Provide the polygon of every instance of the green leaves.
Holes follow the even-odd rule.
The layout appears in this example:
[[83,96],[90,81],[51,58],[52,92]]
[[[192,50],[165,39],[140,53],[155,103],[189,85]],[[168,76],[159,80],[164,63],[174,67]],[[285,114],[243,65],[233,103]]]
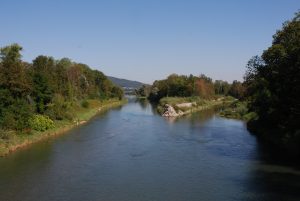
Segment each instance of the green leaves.
[[[253,127],[260,128],[261,134],[266,137],[266,140],[275,141],[282,146],[290,146],[287,144],[295,144],[296,134],[299,130],[300,114],[300,60],[300,22],[299,18],[300,14],[299,12],[294,19],[283,24],[282,29],[278,31],[273,37],[274,38],[272,46],[270,47],[262,53],[262,58],[256,57],[250,60],[248,64],[245,79],[247,86],[247,92],[250,110],[258,115],[258,120],[248,123]],[[290,142],[283,141],[288,135]],[[300,154],[300,144],[298,144],[298,149]]]
[[212,82],[211,78],[209,78],[204,75],[200,75],[199,77],[191,75],[189,76],[190,77],[182,75],[172,74],[167,77],[167,79],[155,81],[152,86],[151,91],[149,95],[149,99],[153,101],[159,101],[160,98],[171,96],[185,97],[194,96],[198,96],[204,98],[212,98],[215,92],[213,83]]
[[32,64],[26,63],[21,60],[21,53],[22,47],[17,44],[13,44],[0,49],[0,129],[24,131],[25,130],[30,130],[30,127],[42,131],[48,128],[51,123],[49,118],[60,120],[66,119],[71,120],[75,117],[75,113],[73,105],[80,104],[80,101],[88,98],[105,99],[117,97],[122,100],[123,94],[123,90],[115,85],[100,71],[90,69],[87,65],[73,62],[69,58],[64,58],[56,61],[52,57],[44,56],[39,56],[33,60]]
[[20,52],[22,49],[22,47],[17,44],[13,44],[9,46],[7,46],[5,47],[0,49],[0,61],[5,64],[12,63],[16,63],[21,61],[21,56]]
[[35,115],[29,119],[29,123],[30,127],[31,128],[37,131],[45,131],[47,130],[55,127],[54,124],[54,123],[48,116],[42,115]]

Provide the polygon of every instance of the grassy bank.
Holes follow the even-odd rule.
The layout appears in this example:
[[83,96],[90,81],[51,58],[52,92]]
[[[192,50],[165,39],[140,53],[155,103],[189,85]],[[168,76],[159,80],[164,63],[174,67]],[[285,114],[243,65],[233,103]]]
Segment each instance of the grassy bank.
[[100,112],[105,111],[111,108],[119,106],[125,103],[126,100],[119,101],[118,99],[112,99],[103,101],[95,100],[87,100],[89,106],[83,107],[79,104],[74,105],[73,109],[76,111],[74,120],[67,120],[55,121],[55,128],[43,132],[35,131],[31,131],[30,133],[26,133],[18,134],[13,131],[0,131],[0,156],[3,156],[15,151],[16,150],[21,148],[48,138],[51,136],[59,135],[65,133],[73,128],[85,123],[93,117]]
[[[166,104],[170,105],[174,108],[176,112],[181,114],[184,115],[203,110],[213,108],[213,107],[222,105],[226,103],[232,102],[232,98],[224,97],[220,97],[215,99],[207,100],[209,99],[204,99],[197,97],[166,97],[161,99],[158,105],[157,109],[160,114],[164,114],[164,107]],[[183,105],[187,103],[188,103],[187,106]]]
[[220,109],[219,113],[219,116],[227,118],[245,120],[243,121],[248,121],[255,118],[256,116],[256,114],[252,112],[249,112],[248,109],[247,102],[243,101],[235,100],[235,101],[224,103]]

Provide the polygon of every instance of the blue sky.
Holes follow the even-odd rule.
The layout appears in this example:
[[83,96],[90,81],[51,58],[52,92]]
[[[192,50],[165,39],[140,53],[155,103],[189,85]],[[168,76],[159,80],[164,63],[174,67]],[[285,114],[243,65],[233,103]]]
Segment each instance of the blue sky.
[[214,79],[233,80],[242,80],[246,63],[252,56],[261,54],[264,49],[271,45],[273,35],[281,26],[284,21],[291,19],[296,11],[300,9],[300,0],[229,0],[223,1],[211,0],[203,1],[197,0],[109,0],[105,1],[87,0],[2,0],[0,6],[0,47],[13,43],[18,43],[24,48],[23,59],[31,62],[37,55],[45,55],[57,58],[67,57],[75,61],[87,64],[91,67],[102,71],[108,75],[151,83],[156,79],[161,79],[172,73],[198,75],[203,73]]

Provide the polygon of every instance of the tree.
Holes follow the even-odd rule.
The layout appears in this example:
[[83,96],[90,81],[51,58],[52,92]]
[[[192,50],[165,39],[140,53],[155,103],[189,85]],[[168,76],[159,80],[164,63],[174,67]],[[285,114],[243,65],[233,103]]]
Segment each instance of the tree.
[[207,99],[212,98],[214,94],[214,86],[212,82],[212,79],[204,75],[203,74],[198,77],[191,75],[187,76],[183,75],[171,74],[166,79],[162,80],[158,80],[154,82],[150,90],[149,96],[148,99],[154,102],[158,102],[161,98],[168,96],[188,97],[191,96],[198,96],[202,98]]
[[17,44],[14,44],[0,49],[0,97],[1,101],[0,106],[0,123],[1,127],[7,129],[11,129],[22,130],[28,127],[28,118],[31,116],[32,112],[31,106],[29,104],[28,99],[30,92],[30,87],[27,74],[26,73],[25,65],[22,63],[20,51],[22,50],[22,47]]
[[296,152],[300,153],[300,131],[299,127],[300,117],[300,98],[299,100],[300,89],[300,13],[297,13],[293,19],[284,23],[282,29],[278,31],[273,37],[272,46],[263,52],[262,57],[255,57],[250,60],[247,66],[247,71],[245,77],[245,82],[247,86],[247,94],[249,102],[250,110],[258,114],[258,119],[249,122],[249,128],[253,130],[268,140],[280,146],[287,148],[293,148]]
[[122,99],[124,94],[123,90],[119,87],[115,86],[113,86],[112,91],[112,97],[114,98],[115,97],[119,99],[120,101]]
[[227,95],[229,91],[230,87],[230,84],[228,82],[220,80],[216,80],[214,83],[215,94],[223,95]]
[[48,81],[52,78],[48,77],[51,75],[53,68],[54,64],[54,60],[50,57],[42,56],[38,56],[33,62],[33,71],[34,69],[32,81],[33,79],[33,95],[36,105],[36,110],[37,112],[42,114],[45,110],[47,105],[51,102],[52,97],[54,93],[53,85]]
[[23,48],[17,44],[13,44],[0,49],[0,62],[1,60],[0,70],[1,74],[0,75],[0,87],[8,89],[11,93],[11,95],[15,98],[20,98],[26,96],[30,90],[30,88],[28,80],[26,76],[25,69],[21,61],[21,56],[20,52]]
[[242,85],[244,84],[236,80],[235,79],[231,85],[230,90],[229,88],[228,94],[238,99],[243,99],[245,94],[246,89],[244,85]]
[[102,99],[117,98],[122,99],[123,95],[123,90],[112,83],[102,72],[95,70],[91,70],[87,65],[73,62],[69,59],[65,58],[55,61],[52,57],[44,56],[39,56],[33,60],[32,64],[21,61],[21,53],[22,47],[17,44],[13,44],[0,49],[0,129],[16,130],[20,131],[29,130],[32,125],[29,121],[35,117],[44,117],[37,120],[45,119],[60,120],[66,119],[71,121],[75,116],[75,111],[82,101],[88,99]]
[[151,91],[151,87],[147,85],[144,85],[138,89],[135,90],[135,94],[138,96],[143,97],[148,97]]

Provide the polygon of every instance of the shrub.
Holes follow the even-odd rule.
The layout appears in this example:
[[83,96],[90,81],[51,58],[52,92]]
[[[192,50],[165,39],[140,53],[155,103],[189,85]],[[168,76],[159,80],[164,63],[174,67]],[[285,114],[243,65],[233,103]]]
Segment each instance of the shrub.
[[89,102],[87,100],[83,100],[81,103],[81,106],[84,108],[88,108],[89,106]]
[[157,110],[159,114],[163,114],[164,112],[164,107],[159,105],[157,106]]
[[0,117],[0,124],[2,128],[9,130],[16,130],[21,131],[29,127],[28,119],[32,116],[33,110],[32,106],[29,105],[25,100],[21,99],[16,99],[14,103],[8,106],[2,110],[2,114]]
[[52,102],[52,103],[47,105],[47,109],[45,112],[45,114],[54,120],[61,120],[66,119],[71,120],[75,117],[74,113],[72,104],[74,103],[70,102],[67,102],[62,95],[58,94],[57,94],[53,97]]
[[35,130],[40,131],[44,131],[55,127],[54,124],[54,123],[48,116],[42,115],[32,115],[34,116],[29,119],[29,121],[30,127]]

